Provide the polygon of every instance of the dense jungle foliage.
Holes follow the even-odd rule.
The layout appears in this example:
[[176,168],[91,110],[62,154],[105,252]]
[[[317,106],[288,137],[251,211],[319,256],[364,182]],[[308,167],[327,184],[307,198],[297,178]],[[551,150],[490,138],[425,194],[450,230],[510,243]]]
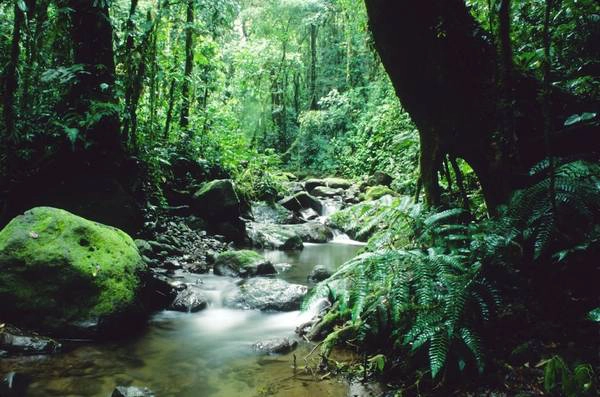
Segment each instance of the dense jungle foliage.
[[[456,390],[473,395],[535,395],[594,396],[600,389],[600,320],[598,294],[600,242],[600,2],[591,0],[0,0],[0,109],[0,225],[33,206],[52,204],[137,234],[150,213],[165,213],[188,203],[181,198],[212,179],[232,179],[244,202],[276,202],[294,193],[294,183],[312,178],[339,177],[364,185],[359,199],[333,214],[328,224],[367,244],[361,253],[311,290],[303,306],[326,297],[332,305],[305,337],[319,343],[317,367],[325,372],[340,372],[389,384],[397,395],[452,395]],[[363,359],[348,364],[329,357],[338,347],[354,350]]]

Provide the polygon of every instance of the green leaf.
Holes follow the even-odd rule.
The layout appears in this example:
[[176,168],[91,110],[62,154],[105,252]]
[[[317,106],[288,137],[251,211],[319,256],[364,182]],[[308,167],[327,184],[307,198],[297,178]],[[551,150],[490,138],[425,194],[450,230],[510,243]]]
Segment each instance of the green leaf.
[[78,137],[79,133],[79,129],[75,128],[65,127],[64,130],[71,144],[74,144],[76,141]]
[[28,9],[26,3],[25,4],[24,0],[18,0],[17,3],[18,8],[24,13],[28,11]]
[[597,307],[589,312],[587,316],[588,319],[594,322],[600,322],[600,307]]
[[585,112],[581,114],[576,114],[569,116],[565,122],[564,121],[564,126],[567,127],[581,122],[590,120],[595,118],[597,114],[598,113]]

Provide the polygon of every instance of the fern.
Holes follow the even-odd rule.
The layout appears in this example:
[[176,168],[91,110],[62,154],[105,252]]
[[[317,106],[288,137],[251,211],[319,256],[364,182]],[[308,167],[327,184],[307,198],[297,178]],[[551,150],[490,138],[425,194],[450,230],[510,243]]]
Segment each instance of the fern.
[[[521,230],[524,238],[532,247],[534,260],[547,256],[558,250],[563,250],[581,243],[581,239],[571,242],[563,236],[588,235],[600,219],[600,165],[581,161],[564,162],[558,165],[554,171],[554,197],[550,197],[551,187],[550,163],[546,160],[533,167],[529,175],[538,181],[527,188],[515,193],[506,211],[507,219],[510,220],[512,229]],[[577,225],[578,230],[574,230],[572,225]]]

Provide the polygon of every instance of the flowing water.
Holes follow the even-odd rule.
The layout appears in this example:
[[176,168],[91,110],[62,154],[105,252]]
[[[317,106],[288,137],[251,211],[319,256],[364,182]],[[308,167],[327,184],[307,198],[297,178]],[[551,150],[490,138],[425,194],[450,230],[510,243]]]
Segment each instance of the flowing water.
[[[162,397],[195,397],[275,396],[298,397],[319,396],[346,397],[349,387],[343,382],[333,379],[321,380],[299,370],[294,376],[293,361],[294,354],[271,356],[260,356],[253,352],[251,347],[254,342],[274,337],[293,336],[295,327],[309,318],[311,313],[290,312],[286,313],[272,313],[227,309],[220,304],[220,296],[235,285],[235,279],[207,275],[186,275],[187,281],[202,283],[205,288],[211,291],[213,303],[204,311],[192,314],[164,311],[154,315],[143,334],[134,339],[117,343],[82,345],[61,354],[39,357],[26,357],[0,360],[0,373],[12,371],[27,375],[31,380],[27,397],[93,397],[108,397],[116,385],[146,386]],[[337,242],[325,244],[306,244],[304,250],[297,252],[261,251],[272,263],[286,263],[279,276],[289,282],[307,284],[307,275],[317,263],[333,270],[355,255],[360,246],[338,236]],[[298,368],[304,364],[302,359],[313,347],[302,342],[295,352]]]

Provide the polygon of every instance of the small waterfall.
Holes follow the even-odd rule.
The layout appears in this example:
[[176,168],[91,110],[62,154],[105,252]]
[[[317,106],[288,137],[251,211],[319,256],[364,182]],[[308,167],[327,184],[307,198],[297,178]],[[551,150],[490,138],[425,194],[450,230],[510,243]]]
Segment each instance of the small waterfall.
[[340,231],[336,229],[333,229],[333,238],[331,242],[336,243],[354,245],[358,245],[362,246],[366,245],[366,243],[354,240],[351,239],[347,234]]

